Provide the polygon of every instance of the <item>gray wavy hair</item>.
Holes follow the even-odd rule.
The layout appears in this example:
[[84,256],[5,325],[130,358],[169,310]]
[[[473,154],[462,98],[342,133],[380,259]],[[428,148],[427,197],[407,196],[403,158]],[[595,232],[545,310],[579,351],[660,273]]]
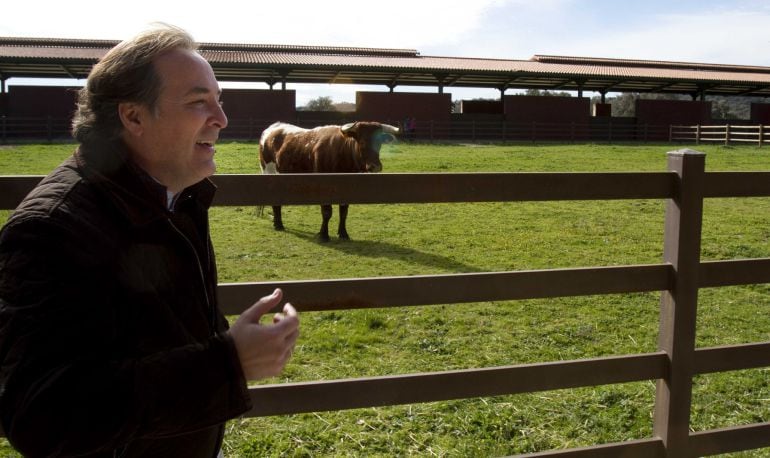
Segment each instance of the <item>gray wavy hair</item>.
[[123,41],[109,51],[92,69],[85,85],[78,93],[77,110],[72,121],[72,135],[78,141],[83,144],[99,141],[113,142],[120,138],[123,127],[118,114],[118,104],[125,102],[139,103],[154,109],[162,86],[162,82],[153,65],[155,58],[173,49],[197,50],[197,45],[191,36],[183,29],[163,23],[155,23],[153,27],[128,40]]

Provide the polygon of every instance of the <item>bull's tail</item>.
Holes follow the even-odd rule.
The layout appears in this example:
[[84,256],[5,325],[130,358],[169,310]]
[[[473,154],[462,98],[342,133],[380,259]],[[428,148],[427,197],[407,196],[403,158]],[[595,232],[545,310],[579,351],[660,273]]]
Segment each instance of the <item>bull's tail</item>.
[[278,174],[277,166],[275,162],[271,162],[264,164],[260,164],[262,174]]
[[[270,131],[272,131],[275,124],[264,131],[260,139],[259,148],[259,160],[260,170],[262,174],[277,174],[278,172],[275,156],[275,152],[279,149],[283,142],[283,135],[276,135],[276,133],[269,135]],[[260,218],[264,212],[264,205],[257,206],[257,214]]]

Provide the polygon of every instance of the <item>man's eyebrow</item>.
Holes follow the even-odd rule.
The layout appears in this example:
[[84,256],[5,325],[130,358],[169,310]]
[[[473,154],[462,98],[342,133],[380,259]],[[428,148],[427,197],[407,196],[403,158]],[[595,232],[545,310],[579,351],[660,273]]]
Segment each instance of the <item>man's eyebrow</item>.
[[[207,94],[211,93],[210,89],[206,87],[200,86],[196,86],[187,91],[188,92],[184,95],[192,95]],[[218,96],[221,96],[223,90],[219,89],[216,92]]]

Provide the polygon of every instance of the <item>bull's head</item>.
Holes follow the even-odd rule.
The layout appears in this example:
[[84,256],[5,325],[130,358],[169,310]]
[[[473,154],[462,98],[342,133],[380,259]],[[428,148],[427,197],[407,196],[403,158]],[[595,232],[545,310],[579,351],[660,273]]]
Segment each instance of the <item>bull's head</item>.
[[340,128],[343,135],[355,139],[358,145],[358,159],[364,163],[366,171],[375,173],[382,171],[382,165],[379,156],[381,145],[395,140],[395,135],[399,133],[399,129],[391,125],[374,122],[362,122],[347,123]]

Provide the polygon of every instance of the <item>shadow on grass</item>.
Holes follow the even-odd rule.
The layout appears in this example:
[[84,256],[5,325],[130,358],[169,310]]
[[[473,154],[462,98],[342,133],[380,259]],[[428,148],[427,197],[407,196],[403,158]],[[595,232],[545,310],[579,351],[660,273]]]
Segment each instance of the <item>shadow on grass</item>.
[[343,240],[333,237],[327,242],[322,242],[317,234],[293,229],[285,229],[284,232],[298,238],[313,242],[324,248],[336,250],[345,254],[373,258],[389,258],[408,262],[412,264],[439,269],[454,273],[463,273],[480,272],[484,270],[452,259],[447,257],[423,252],[391,243],[366,240]]

